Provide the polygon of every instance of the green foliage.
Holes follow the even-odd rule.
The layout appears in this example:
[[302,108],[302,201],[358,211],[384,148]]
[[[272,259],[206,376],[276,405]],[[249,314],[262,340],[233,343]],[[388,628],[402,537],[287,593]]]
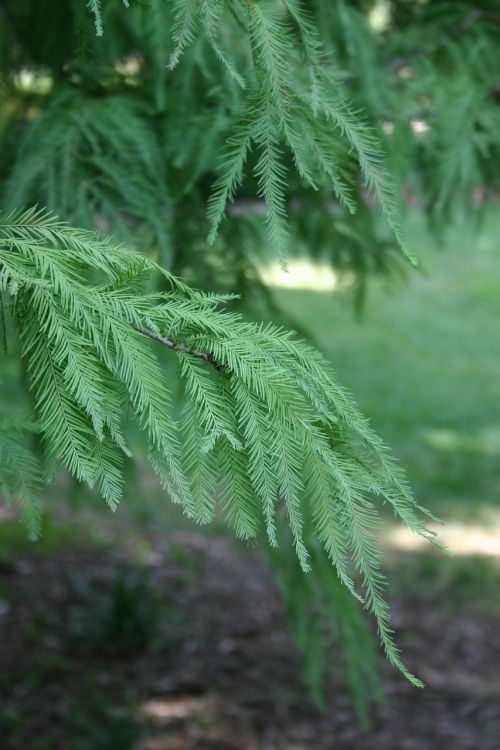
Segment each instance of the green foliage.
[[288,545],[281,550],[271,549],[271,561],[285,602],[287,618],[296,644],[301,656],[304,681],[319,707],[325,708],[324,683],[329,674],[331,660],[339,656],[347,679],[347,683],[363,728],[368,728],[370,704],[373,699],[381,699],[376,650],[359,602],[351,597],[347,588],[342,584],[321,548],[313,542],[310,547],[313,575],[304,576],[297,561],[287,551]]
[[[242,539],[252,539],[264,528],[271,544],[276,544],[276,518],[284,508],[302,570],[309,571],[309,551],[304,536],[305,520],[344,584],[357,599],[349,561],[359,570],[365,591],[365,604],[377,620],[379,634],[389,659],[416,684],[420,683],[403,667],[388,624],[389,613],[383,597],[384,580],[380,572],[380,554],[373,535],[378,523],[375,496],[388,503],[405,524],[427,538],[431,538],[419,519],[417,509],[398,467],[317,352],[281,328],[248,323],[238,315],[219,310],[222,298],[193,291],[163,270],[170,291],[152,292],[145,282],[161,269],[140,255],[129,253],[82,230],[73,229],[48,214],[32,211],[4,216],[0,232],[0,287],[13,321],[32,390],[49,474],[61,463],[78,479],[97,489],[113,509],[122,496],[122,461],[129,453],[121,428],[127,403],[148,441],[150,463],[173,500],[182,504],[187,515],[202,524],[212,520],[218,496],[222,514]],[[180,427],[173,414],[170,391],[149,339],[177,352],[186,396]],[[37,515],[28,514],[32,526]]]
[[[353,645],[354,632],[364,642],[360,621],[345,600],[347,590],[374,614],[386,654],[416,684],[403,665],[392,638],[376,539],[379,501],[388,505],[410,528],[428,538],[400,469],[316,351],[276,325],[256,325],[220,308],[235,298],[214,292],[234,287],[271,309],[273,299],[258,282],[256,266],[271,250],[286,266],[291,234],[298,248],[356,273],[359,302],[369,274],[391,275],[410,254],[403,237],[399,205],[403,186],[434,220],[498,190],[498,87],[493,74],[499,39],[498,13],[493,0],[475,2],[389,3],[392,16],[376,29],[365,2],[279,0],[148,0],[147,4],[113,0],[25,0],[1,6],[0,54],[1,207],[4,213],[0,230],[0,345],[4,362],[20,361],[21,370],[3,372],[7,392],[31,392],[33,418],[22,419],[3,403],[0,424],[0,474],[4,496],[20,500],[32,537],[39,524],[40,485],[63,465],[76,479],[96,488],[113,509],[122,498],[129,415],[143,433],[151,466],[170,495],[195,522],[208,523],[218,509],[240,538],[250,540],[265,532],[271,545],[277,545],[282,515],[286,517],[299,563],[284,589],[300,645],[325,644],[332,635],[308,630],[304,617],[309,608],[334,613],[355,696],[362,678],[372,684],[370,658],[360,659]],[[158,353],[177,352],[184,407],[177,409]],[[87,230],[111,232],[146,255],[132,254]],[[309,682],[315,690],[321,681],[320,651],[313,651]],[[178,279],[179,272],[214,293],[199,293]],[[41,205],[82,229],[76,229],[33,207]],[[394,184],[385,165],[384,150],[389,152]],[[364,589],[363,597],[355,586],[355,569]],[[298,576],[312,565],[316,578]]]
[[42,486],[40,465],[30,446],[29,437],[35,428],[33,422],[24,418],[18,414],[12,415],[2,414],[0,421],[0,489],[7,503],[15,499],[20,501],[22,513],[30,538],[36,539],[39,533],[41,518],[41,510],[39,502],[39,496]]
[[101,0],[88,0],[87,4],[90,10],[93,14],[95,23],[95,28],[97,36],[102,36],[103,32],[102,12],[101,5]]
[[28,125],[19,146],[18,156],[6,184],[5,208],[9,211],[19,206],[43,203],[46,207],[71,216],[77,224],[109,230],[122,239],[141,246],[156,245],[165,264],[170,262],[168,188],[162,163],[161,151],[154,131],[141,113],[141,103],[130,96],[111,96],[90,101],[70,88],[61,90],[41,116]]
[[[304,182],[317,189],[316,182],[327,181],[336,198],[349,212],[354,213],[357,207],[352,194],[352,171],[349,158],[351,150],[359,163],[365,184],[374,194],[399,243],[406,250],[397,216],[395,191],[383,167],[380,145],[368,125],[355,114],[342,91],[342,83],[326,72],[319,39],[314,28],[302,11],[299,2],[283,3],[290,16],[286,16],[275,2],[247,3],[247,25],[254,64],[254,82],[247,98],[247,107],[235,122],[224,158],[222,171],[209,202],[209,216],[212,226],[209,239],[213,241],[228,200],[232,200],[241,181],[246,160],[253,143],[257,154],[254,170],[259,194],[265,201],[271,243],[286,266],[287,231],[286,202],[287,170],[282,158],[283,147],[291,152],[295,168]],[[331,137],[332,124],[346,141],[345,145]],[[301,73],[302,63],[299,52],[307,62],[308,74],[304,81]],[[290,21],[297,25],[299,43],[294,43]]]
[[[498,92],[494,74],[500,27],[493,0],[421,3],[392,0],[384,27],[371,25],[371,5],[361,2],[312,0],[307,6],[297,0],[249,2],[238,0],[150,0],[127,5],[119,0],[104,3],[73,0],[62,7],[53,0],[24,0],[5,11],[0,41],[2,164],[1,203],[9,210],[38,203],[77,225],[109,231],[160,259],[163,266],[225,289],[249,282],[261,302],[268,302],[255,270],[260,258],[276,252],[285,264],[291,235],[303,250],[355,273],[358,303],[362,300],[370,274],[392,275],[402,265],[395,249],[403,240],[396,206],[404,194],[423,204],[436,228],[440,219],[462,212],[479,215],[487,197],[498,192]],[[365,184],[379,202],[387,223],[377,221]],[[383,140],[392,172],[398,179],[394,188],[381,161]],[[265,203],[268,234],[248,230],[250,220],[258,228]],[[206,237],[215,245],[207,252]],[[246,252],[234,252],[235,243]]]
[[[68,10],[75,23],[74,54],[64,61],[59,50],[44,49],[39,75],[46,76],[47,92],[34,98],[8,68],[6,74],[11,113],[4,126],[14,143],[6,158],[9,177],[3,187],[3,205],[9,210],[38,203],[80,226],[106,229],[146,249],[158,252],[163,265],[172,268],[190,254],[190,263],[204,268],[204,256],[185,247],[185,215],[194,217],[197,243],[214,242],[220,232],[223,247],[234,233],[234,220],[222,222],[228,205],[243,206],[244,213],[253,214],[261,201],[266,205],[267,242],[285,266],[289,243],[290,199],[298,195],[300,204],[291,211],[292,223],[303,205],[306,218],[312,205],[322,212],[361,213],[362,233],[383,251],[384,261],[377,269],[393,266],[392,243],[380,240],[380,228],[370,220],[357,171],[378,202],[397,242],[404,246],[396,209],[397,197],[383,164],[382,148],[374,131],[354,112],[311,18],[297,0],[240,3],[210,0],[170,3],[154,0],[147,12],[131,6],[126,12],[117,2],[89,3],[98,33],[105,32],[102,44],[91,38],[75,2]],[[26,50],[40,46],[36,30],[27,31],[17,10],[9,19]],[[366,268],[354,246],[342,240],[344,262],[364,277]],[[321,249],[337,254],[337,245],[330,236],[321,238]],[[255,264],[256,242],[245,263]],[[28,119],[24,104],[34,105]],[[337,222],[331,221],[335,237]]]
[[494,136],[500,125],[500,109],[498,105],[498,90],[494,64],[495,53],[481,35],[475,35],[467,42],[450,44],[447,51],[448,63],[454,73],[448,85],[440,89],[437,99],[433,123],[435,131],[427,144],[429,165],[434,174],[433,187],[429,199],[435,203],[434,211],[439,220],[447,213],[468,211],[472,198],[480,198],[483,207],[488,194],[498,190],[498,178],[496,166],[500,157],[498,137]]

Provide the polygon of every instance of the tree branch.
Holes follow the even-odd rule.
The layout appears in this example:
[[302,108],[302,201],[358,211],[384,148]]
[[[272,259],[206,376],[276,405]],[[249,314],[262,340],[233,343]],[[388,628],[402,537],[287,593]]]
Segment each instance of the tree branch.
[[470,10],[456,26],[446,32],[434,43],[422,49],[418,49],[403,57],[399,57],[390,62],[386,67],[387,70],[392,71],[396,70],[410,63],[415,59],[427,55],[431,54],[463,34],[471,27],[479,21],[485,19],[500,23],[500,14],[490,12],[475,8]]
[[177,351],[196,357],[205,361],[213,366],[218,370],[224,370],[224,365],[216,360],[210,352],[204,352],[196,350],[185,345],[177,343],[149,329],[142,327],[134,326],[135,330],[144,335],[149,337],[170,349]]

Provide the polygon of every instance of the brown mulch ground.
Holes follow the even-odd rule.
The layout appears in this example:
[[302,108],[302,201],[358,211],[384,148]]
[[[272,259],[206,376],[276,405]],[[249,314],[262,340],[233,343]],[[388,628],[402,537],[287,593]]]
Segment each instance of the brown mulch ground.
[[182,533],[167,541],[155,541],[146,552],[146,572],[136,573],[130,566],[130,549],[88,545],[58,549],[41,557],[23,552],[0,564],[0,750],[287,750],[496,750],[500,749],[500,615],[475,611],[473,605],[452,616],[442,605],[441,594],[401,595],[393,602],[394,619],[408,664],[428,682],[426,690],[414,690],[396,671],[386,668],[383,679],[387,701],[374,709],[372,729],[362,734],[341,682],[334,678],[328,690],[328,710],[322,713],[314,707],[301,688],[296,655],[288,637],[278,596],[267,568],[255,555],[241,553],[229,541]]

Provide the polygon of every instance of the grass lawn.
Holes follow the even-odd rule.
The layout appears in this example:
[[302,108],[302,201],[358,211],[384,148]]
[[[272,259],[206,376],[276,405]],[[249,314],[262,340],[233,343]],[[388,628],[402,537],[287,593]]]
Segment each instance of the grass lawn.
[[375,428],[392,447],[406,469],[418,500],[446,518],[479,514],[493,506],[500,512],[500,217],[491,215],[483,227],[475,231],[456,230],[441,241],[429,235],[418,216],[412,216],[407,234],[420,260],[421,273],[410,271],[407,280],[387,288],[387,282],[371,281],[363,319],[356,321],[347,294],[307,289],[275,287],[276,300],[298,325],[312,333],[318,345],[332,362],[341,382],[351,390],[364,413],[370,417]]

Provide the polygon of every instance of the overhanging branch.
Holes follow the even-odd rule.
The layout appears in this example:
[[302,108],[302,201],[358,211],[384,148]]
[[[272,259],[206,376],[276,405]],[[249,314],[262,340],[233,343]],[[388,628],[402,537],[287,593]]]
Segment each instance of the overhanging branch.
[[135,330],[144,335],[149,337],[170,349],[184,353],[203,360],[220,370],[224,369],[224,365],[218,362],[210,352],[205,352],[194,349],[184,344],[175,342],[166,337],[164,337],[152,330],[138,326],[134,326]]

